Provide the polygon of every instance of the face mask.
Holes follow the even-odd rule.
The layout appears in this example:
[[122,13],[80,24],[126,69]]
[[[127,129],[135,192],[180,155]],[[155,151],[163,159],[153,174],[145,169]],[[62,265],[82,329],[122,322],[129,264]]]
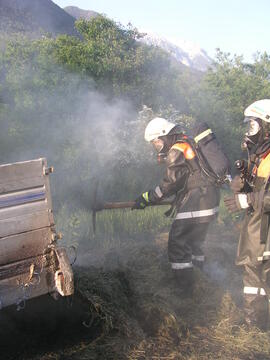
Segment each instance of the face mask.
[[158,139],[155,139],[151,142],[153,145],[156,151],[159,153],[161,152],[164,146],[164,141],[160,139],[156,138]]
[[248,127],[246,133],[245,131],[245,135],[248,137],[251,137],[259,133],[260,127],[259,123],[255,120],[251,118],[246,118],[244,121],[244,123],[247,123]]
[[157,160],[160,165],[166,161],[166,157],[167,155],[164,151],[165,144],[163,140],[158,138],[151,141],[151,142],[155,149],[158,154],[157,156]]
[[244,140],[241,145],[242,150],[249,149],[251,149],[255,144],[256,146],[258,142],[260,137],[260,133],[261,127],[258,121],[254,118],[250,117],[246,117],[244,120],[244,122],[247,126],[247,128],[245,134]]

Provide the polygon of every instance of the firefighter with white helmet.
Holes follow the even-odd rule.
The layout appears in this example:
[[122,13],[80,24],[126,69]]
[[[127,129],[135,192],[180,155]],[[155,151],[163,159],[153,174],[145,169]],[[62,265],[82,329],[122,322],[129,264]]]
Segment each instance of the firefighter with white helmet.
[[149,122],[145,130],[145,141],[150,142],[158,138],[169,134],[170,131],[176,126],[175,124],[170,122],[163,118],[157,117],[156,117]]
[[204,256],[201,246],[205,239],[210,221],[217,217],[219,201],[219,191],[202,172],[197,160],[197,156],[183,131],[182,127],[171,122],[163,118],[157,117],[150,121],[145,130],[145,140],[153,145],[159,155],[161,154],[166,157],[166,172],[164,177],[160,184],[153,189],[142,194],[135,201],[134,209],[143,209],[150,204],[155,204],[173,195],[176,196],[171,209],[171,215],[175,214],[175,218],[170,230],[168,244],[168,256],[177,283],[183,291],[184,295],[191,296],[193,287],[193,264],[198,265],[202,267],[204,260]]
[[245,209],[245,214],[240,235],[236,264],[243,267],[243,289],[245,320],[248,325],[254,325],[263,329],[267,329],[268,325],[270,290],[270,280],[269,276],[270,272],[270,230],[269,226],[270,202],[270,192],[269,188],[270,182],[270,99],[265,99],[256,101],[246,108],[244,112],[245,117],[244,122],[248,127],[242,143],[242,148],[247,150],[248,154],[248,160],[242,167],[242,176],[236,176],[232,182],[231,187],[234,192],[234,197],[225,197],[224,202],[229,211],[234,212]]

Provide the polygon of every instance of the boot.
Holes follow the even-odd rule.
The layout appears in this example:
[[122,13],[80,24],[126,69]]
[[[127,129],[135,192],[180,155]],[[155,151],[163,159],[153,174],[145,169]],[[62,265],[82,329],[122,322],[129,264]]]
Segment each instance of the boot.
[[202,254],[198,255],[192,255],[192,261],[193,265],[200,269],[202,272],[204,268],[205,259],[205,256]]
[[263,331],[266,331],[268,327],[268,318],[269,314],[268,303],[268,298],[267,296],[257,295],[253,295],[249,294],[244,296],[244,305],[245,321],[248,326],[254,326],[258,328]]
[[188,269],[174,270],[173,270],[175,282],[176,282],[177,286],[181,291],[183,297],[192,297],[193,295],[194,277],[193,268],[186,268]]
[[192,261],[193,265],[200,269],[200,271],[203,271],[204,269],[204,263],[206,262],[199,260],[198,261],[195,257]]

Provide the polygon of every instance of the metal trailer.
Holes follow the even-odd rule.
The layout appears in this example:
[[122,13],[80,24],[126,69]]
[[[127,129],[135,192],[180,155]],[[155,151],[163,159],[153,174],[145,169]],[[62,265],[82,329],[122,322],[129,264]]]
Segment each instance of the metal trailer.
[[68,257],[64,248],[57,247],[57,241],[60,236],[56,233],[53,215],[49,179],[49,175],[53,169],[47,167],[47,162],[45,158],[35,159],[36,160],[0,165],[0,309],[13,304],[17,305],[17,309],[24,307],[25,301],[48,293],[66,296],[73,294],[74,289],[73,280],[73,274]]

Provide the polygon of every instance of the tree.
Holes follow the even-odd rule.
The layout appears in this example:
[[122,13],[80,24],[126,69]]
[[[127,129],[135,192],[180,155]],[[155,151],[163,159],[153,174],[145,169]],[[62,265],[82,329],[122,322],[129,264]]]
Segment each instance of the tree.
[[207,121],[215,130],[232,160],[236,160],[241,155],[240,144],[243,134],[243,125],[244,109],[254,101],[265,98],[270,98],[270,57],[266,54],[257,54],[252,64],[246,64],[241,56],[232,56],[228,53],[223,53],[218,49],[215,62],[210,70],[208,71],[196,90],[193,94],[191,106],[193,115],[200,120]]
[[[143,140],[144,122],[136,119],[138,111],[143,103],[152,107],[155,112],[166,112],[166,107],[188,112],[188,103],[186,97],[190,83],[190,73],[172,64],[168,54],[157,48],[148,46],[138,41],[141,35],[131,25],[125,28],[100,15],[89,22],[81,20],[76,25],[82,37],[60,36],[56,38],[45,36],[40,39],[32,40],[22,37],[12,39],[5,44],[4,51],[0,53],[0,79],[10,102],[4,114],[0,113],[0,141],[2,161],[24,160],[38,156],[45,156],[58,170],[54,177],[61,185],[64,178],[67,185],[74,187],[68,194],[75,193],[74,189],[83,188],[82,181],[88,194],[92,177],[97,173],[107,181],[105,188],[116,197],[123,196],[123,183],[127,184],[127,191],[135,192],[143,181],[156,175],[148,160],[149,149]],[[143,175],[140,181],[135,180],[140,168]],[[64,193],[61,198],[66,198],[66,189],[60,186]]]

